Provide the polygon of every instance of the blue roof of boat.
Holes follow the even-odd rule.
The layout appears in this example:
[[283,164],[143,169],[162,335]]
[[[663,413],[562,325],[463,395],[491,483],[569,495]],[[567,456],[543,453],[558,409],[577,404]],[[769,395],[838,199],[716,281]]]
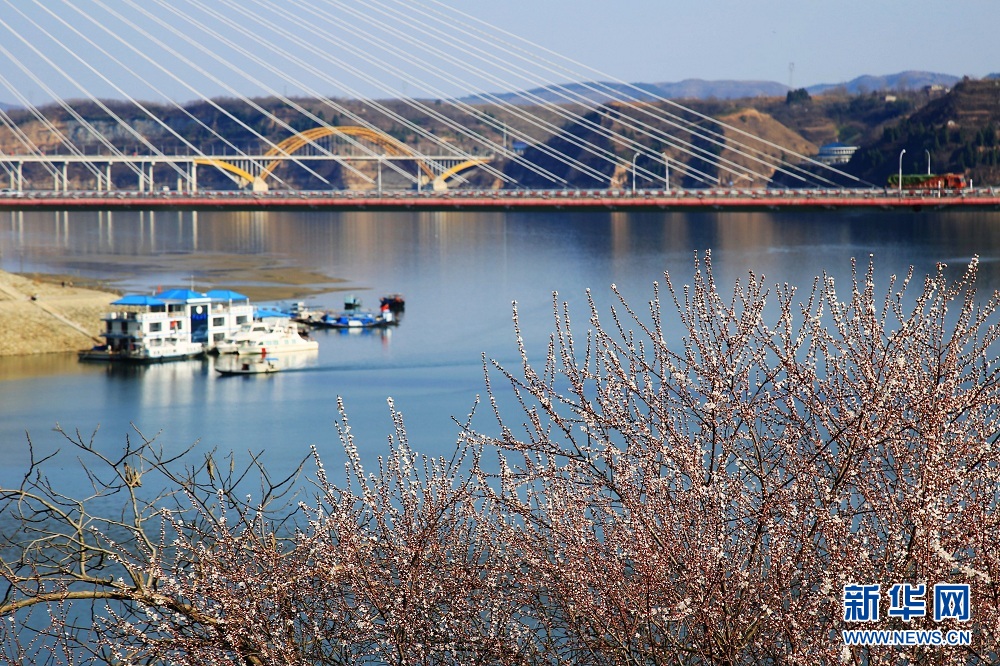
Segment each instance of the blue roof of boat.
[[221,289],[217,290],[211,290],[206,293],[208,297],[214,300],[221,301],[244,300],[249,300],[248,296],[239,293],[231,290],[224,290]]
[[188,289],[172,289],[155,294],[155,297],[166,300],[180,300],[184,301],[197,300],[203,300],[209,297],[205,294]]
[[146,306],[165,305],[165,302],[156,297],[140,294],[128,294],[113,302],[112,305],[139,306]]
[[266,308],[256,308],[254,312],[255,318],[260,319],[270,317],[291,318],[291,314],[274,309]]

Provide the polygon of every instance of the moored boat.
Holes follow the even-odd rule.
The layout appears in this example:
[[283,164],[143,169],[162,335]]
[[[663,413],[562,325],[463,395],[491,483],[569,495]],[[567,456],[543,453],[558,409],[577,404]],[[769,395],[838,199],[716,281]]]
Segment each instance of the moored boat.
[[268,321],[255,319],[255,320],[242,325],[238,330],[224,338],[215,345],[215,351],[220,354],[236,354],[241,346],[283,326],[288,326],[288,321],[282,322]]
[[344,312],[338,315],[325,315],[319,324],[321,326],[340,329],[355,329],[383,327],[391,325],[395,323],[391,313],[383,313],[377,314],[369,312]]
[[399,293],[380,298],[380,309],[378,313],[362,310],[361,300],[352,295],[345,299],[344,310],[339,313],[310,309],[300,302],[293,305],[291,315],[294,321],[316,327],[355,330],[394,326],[399,324],[399,314],[405,310],[405,301]]
[[263,356],[275,353],[280,353],[310,351],[318,349],[318,342],[312,339],[293,322],[287,325],[274,326],[269,330],[242,340],[236,346],[235,353],[239,355],[259,355]]
[[110,304],[117,309],[104,315],[105,330],[100,335],[107,341],[102,347],[79,352],[79,360],[127,361],[144,363],[184,359],[200,356],[213,348],[221,340],[253,319],[253,308],[246,297],[231,291],[202,293],[187,289],[174,289],[151,295],[133,294],[124,296]]

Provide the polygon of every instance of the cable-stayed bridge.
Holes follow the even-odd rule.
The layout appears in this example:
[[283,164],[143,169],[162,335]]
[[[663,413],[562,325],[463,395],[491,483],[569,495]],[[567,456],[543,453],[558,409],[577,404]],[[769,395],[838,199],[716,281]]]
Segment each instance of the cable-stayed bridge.
[[[505,32],[440,0],[215,0],[0,0],[0,99],[11,105],[0,112],[0,185],[6,185],[3,202],[10,205],[167,200],[173,205],[199,205],[213,192],[253,205],[310,196],[322,202],[409,196],[415,205],[460,199],[450,188],[483,192],[482,202],[631,200],[633,193],[654,192],[669,200],[780,201],[781,191],[764,193],[776,179],[843,201],[892,196],[796,149],[756,136],[740,127],[632,86]],[[945,200],[966,201],[969,193],[946,194]]]

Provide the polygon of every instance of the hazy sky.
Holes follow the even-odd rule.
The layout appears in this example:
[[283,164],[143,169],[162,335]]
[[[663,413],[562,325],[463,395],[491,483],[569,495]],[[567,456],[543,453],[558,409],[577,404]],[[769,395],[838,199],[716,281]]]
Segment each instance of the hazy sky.
[[[12,88],[35,104],[55,95],[68,98],[85,96],[190,99],[205,96],[257,95],[273,93],[389,97],[395,93],[432,97],[517,88],[554,79],[599,78],[589,68],[629,82],[671,82],[689,78],[769,80],[800,87],[843,82],[864,74],[883,75],[914,69],[977,77],[1000,71],[1000,42],[995,35],[1000,20],[1000,1],[858,0],[702,0],[682,2],[675,0],[412,0],[41,0],[0,0],[0,101],[18,103]],[[394,30],[413,31],[429,14],[412,13],[418,5],[437,13],[443,27],[465,23],[462,12],[575,61],[537,78],[505,71],[502,50],[516,41],[495,35],[480,48],[486,60],[471,56],[461,34],[447,51],[422,55]],[[245,36],[234,36],[232,46],[224,46],[230,27],[202,35],[186,21],[213,13],[216,17],[198,19],[201,25],[232,21],[252,32],[283,24],[280,17],[261,18],[275,11],[289,19],[286,37],[272,37],[303,64],[287,65]],[[393,55],[363,41],[369,31],[397,50]],[[327,38],[354,43],[340,56]],[[364,58],[372,54],[393,64],[381,69]],[[407,16],[402,21],[389,17],[392,10]],[[425,74],[439,64],[445,73]],[[374,22],[367,28],[362,13]]]
[[687,0],[625,0],[619,3],[602,0],[465,0],[463,9],[605,72],[633,81],[675,81],[687,78],[767,80],[789,83],[789,63],[794,63],[794,86],[844,82],[862,74],[890,74],[911,69],[978,77],[1000,70],[1000,42],[996,35],[1000,17],[1000,3],[995,0],[905,0]]

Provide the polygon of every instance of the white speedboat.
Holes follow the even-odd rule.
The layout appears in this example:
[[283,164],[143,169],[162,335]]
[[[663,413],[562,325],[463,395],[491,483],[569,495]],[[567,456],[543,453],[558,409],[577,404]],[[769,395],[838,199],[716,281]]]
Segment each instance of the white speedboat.
[[277,326],[271,330],[242,341],[237,345],[236,353],[240,355],[259,355],[263,356],[277,353],[311,351],[318,349],[318,342],[300,330],[297,324]]
[[237,353],[241,343],[255,339],[273,330],[276,326],[274,323],[257,320],[242,324],[238,330],[216,343],[215,350],[220,354],[233,354]]

